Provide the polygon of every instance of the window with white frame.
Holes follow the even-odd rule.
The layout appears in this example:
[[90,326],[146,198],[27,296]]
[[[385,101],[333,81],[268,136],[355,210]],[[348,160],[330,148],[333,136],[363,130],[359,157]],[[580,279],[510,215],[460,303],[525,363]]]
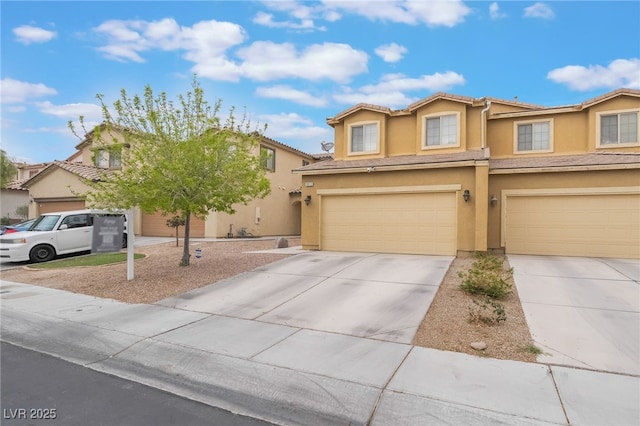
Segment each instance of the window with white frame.
[[369,123],[355,124],[350,126],[350,142],[349,149],[350,153],[358,153],[379,152],[379,139],[378,122],[374,123]]
[[552,149],[552,122],[548,120],[546,121],[516,123],[516,152],[549,151]]
[[458,123],[460,114],[454,113],[434,116],[424,116],[423,146],[427,148],[432,147],[436,147],[459,146],[459,127]]
[[602,146],[606,145],[627,144],[638,144],[638,111],[629,111],[609,114],[605,113],[599,114],[600,119],[599,128],[600,132],[599,143]]

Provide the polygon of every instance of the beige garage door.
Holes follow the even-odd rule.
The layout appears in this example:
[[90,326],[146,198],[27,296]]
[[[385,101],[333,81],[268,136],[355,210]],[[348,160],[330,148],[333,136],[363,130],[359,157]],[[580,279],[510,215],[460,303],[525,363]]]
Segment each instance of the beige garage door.
[[507,253],[523,254],[635,258],[640,258],[640,194],[614,194],[610,195],[517,196],[508,196],[506,206],[506,224],[505,249]]
[[455,255],[457,250],[457,214],[455,193],[422,193],[417,194],[352,195],[326,196],[322,197],[321,250],[444,255]]
[[76,210],[80,210],[85,209],[85,202],[82,200],[77,200],[73,201],[64,201],[38,202],[38,214],[67,211]]
[[[142,236],[171,237],[175,237],[175,229],[167,227],[166,222],[174,215],[163,216],[160,212],[152,214],[142,214]],[[204,238],[204,221],[192,216],[190,224],[190,238]],[[179,227],[179,237],[184,237],[184,227]]]

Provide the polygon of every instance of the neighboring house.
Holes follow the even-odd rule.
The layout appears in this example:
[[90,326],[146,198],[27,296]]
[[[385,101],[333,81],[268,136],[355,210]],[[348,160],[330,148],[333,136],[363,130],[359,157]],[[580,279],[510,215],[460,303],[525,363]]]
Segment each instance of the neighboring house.
[[28,219],[18,214],[18,209],[29,205],[29,192],[21,186],[22,181],[15,181],[10,183],[5,187],[0,189],[0,203],[1,209],[0,216],[4,218],[9,218],[11,223],[19,222]]
[[[269,138],[263,137],[259,147],[270,155],[264,166],[267,170],[267,177],[271,183],[271,194],[264,198],[251,201],[248,205],[238,205],[234,215],[217,212],[211,212],[205,221],[192,217],[191,237],[202,237],[227,237],[230,232],[236,237],[241,229],[255,236],[300,235],[301,199],[300,195],[301,177],[291,173],[292,169],[318,161],[317,157],[305,153]],[[86,139],[76,146],[77,152],[65,161],[55,161],[36,176],[24,183],[24,187],[29,189],[32,200],[30,215],[36,216],[41,213],[45,212],[81,209],[86,206],[81,196],[90,189],[82,179],[100,179],[100,173],[106,170],[115,172],[120,169],[121,150],[127,148],[108,139],[105,144],[99,148],[94,147],[91,132]],[[134,230],[137,235],[150,236],[175,236],[175,230],[166,226],[166,222],[172,216],[164,216],[160,213],[148,214],[136,211],[134,222]]]
[[17,212],[18,208],[23,208],[29,205],[30,199],[27,189],[22,187],[23,182],[36,175],[48,165],[48,163],[29,164],[22,162],[13,162],[16,172],[13,181],[9,183],[6,187],[1,189],[0,200],[1,211],[0,215],[5,218],[9,218],[12,223],[25,220],[26,218]]
[[494,250],[523,254],[640,258],[640,90],[620,89],[576,105],[549,108],[494,98],[474,98],[438,93],[397,111],[373,105],[359,104],[326,121],[335,129],[335,160],[308,165],[293,172],[302,175],[302,198],[309,202],[302,210],[302,244],[304,249],[449,255],[465,252]]
[[21,163],[13,162],[16,169],[15,181],[23,182],[33,177],[46,167],[50,163],[45,163],[29,164],[22,162]]

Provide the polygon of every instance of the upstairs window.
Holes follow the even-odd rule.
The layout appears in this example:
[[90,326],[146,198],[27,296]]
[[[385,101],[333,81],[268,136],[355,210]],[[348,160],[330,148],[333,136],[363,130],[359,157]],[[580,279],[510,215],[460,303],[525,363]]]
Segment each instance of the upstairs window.
[[599,142],[600,146],[610,145],[631,144],[638,144],[638,111],[631,112],[623,112],[612,114],[605,113],[599,115],[600,119],[599,129],[600,133]]
[[552,126],[551,121],[546,121],[529,122],[521,123],[516,123],[516,152],[550,151],[552,148]]
[[265,170],[275,172],[275,158],[276,154],[274,149],[268,148],[261,145],[260,151],[262,166]]
[[442,147],[459,146],[460,142],[459,137],[459,124],[458,126],[459,117],[459,113],[452,113],[450,114],[446,114],[434,116],[425,116],[423,124],[423,147],[427,148]]
[[349,143],[350,153],[372,153],[379,152],[378,142],[379,138],[378,133],[378,123],[363,123],[350,126],[350,145]]
[[100,149],[95,152],[94,163],[96,167],[101,168],[105,168],[105,169],[109,167],[109,162],[108,153],[106,150]]
[[96,167],[106,169],[121,169],[121,150],[114,147],[115,148],[103,149],[99,149],[95,151],[94,158],[94,163]]

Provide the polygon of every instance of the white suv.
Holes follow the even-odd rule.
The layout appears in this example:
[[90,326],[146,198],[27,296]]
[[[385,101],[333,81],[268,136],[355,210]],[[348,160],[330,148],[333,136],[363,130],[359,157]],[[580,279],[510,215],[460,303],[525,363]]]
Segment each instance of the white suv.
[[[41,215],[28,230],[0,236],[0,259],[16,262],[20,261],[45,262],[53,259],[58,255],[92,250],[93,226],[93,218],[98,215],[103,216],[124,216],[123,214],[94,210],[78,210],[64,212],[48,213]],[[126,218],[122,245],[124,249],[127,245]]]

